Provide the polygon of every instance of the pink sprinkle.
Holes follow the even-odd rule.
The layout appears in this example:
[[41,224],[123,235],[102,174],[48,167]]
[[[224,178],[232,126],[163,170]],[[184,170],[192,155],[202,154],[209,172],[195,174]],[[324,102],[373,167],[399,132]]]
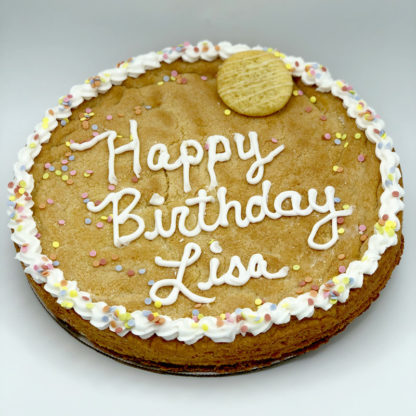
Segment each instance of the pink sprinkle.
[[107,221],[108,223],[112,223],[113,219],[114,218],[110,215],[109,217],[108,215]]
[[70,139],[70,143],[72,144],[75,143],[73,139]]
[[111,185],[108,185],[108,190],[113,191],[115,190],[115,186],[113,184],[109,184]]
[[65,220],[61,219],[62,220],[58,220],[58,224],[61,225],[65,225]]
[[393,191],[392,194],[393,197],[399,197],[399,195],[400,195],[398,191]]
[[359,154],[357,158],[359,162],[364,162],[365,160],[365,155],[361,154]]
[[39,232],[34,236],[39,239],[41,236],[41,234]]
[[363,232],[366,231],[367,228],[366,225],[362,224],[358,226],[359,230],[359,231]]
[[47,199],[47,203],[52,205],[54,202],[52,199]]
[[207,142],[206,144],[205,142],[204,149],[208,151],[209,150],[209,146]]
[[85,192],[81,194],[81,197],[84,199],[88,197],[88,193],[86,192]]
[[100,229],[103,228],[103,223],[102,222],[98,222],[96,225],[96,227]]
[[26,253],[28,249],[28,246],[22,246],[21,248],[21,252],[24,253]]
[[192,319],[196,322],[198,322],[198,317],[197,316],[193,316]]
[[337,220],[338,225],[339,224],[343,224],[344,222],[344,218],[342,217],[338,217]]
[[313,304],[314,306],[314,300],[310,298],[308,298],[308,305],[312,306]]
[[245,334],[248,330],[248,327],[245,325],[244,324],[241,328],[241,333]]
[[184,46],[189,46],[190,44],[190,42],[189,41],[185,41],[184,43],[183,41]]
[[387,221],[389,217],[388,214],[384,214],[382,217],[383,220],[386,221]]
[[186,84],[188,82],[187,78],[183,77],[181,80],[181,84]]
[[271,140],[273,143],[277,143],[278,142],[276,138],[272,138]]
[[86,170],[87,175],[88,174],[92,174],[93,172],[93,170]]
[[324,139],[326,140],[330,140],[331,138],[331,134],[329,133],[325,133],[323,136]]
[[298,95],[301,96],[304,94],[302,90],[298,90]]
[[264,317],[265,321],[268,322],[271,320],[271,315],[269,314],[265,314]]
[[96,135],[97,137],[99,133],[97,132],[93,132],[92,134],[95,138]]
[[51,163],[47,162],[46,164],[45,162],[45,166],[44,164],[45,169],[49,169],[51,167]]
[[346,271],[346,267],[344,266],[339,266],[339,269],[338,269],[340,273],[345,273]]
[[89,253],[90,258],[91,257],[95,257],[97,254],[95,250],[91,250]]
[[91,108],[86,108],[85,112],[89,114],[90,113],[92,112]]
[[61,161],[61,164],[64,165],[68,164],[68,160],[65,159]]
[[327,117],[325,115],[321,115],[320,118],[321,121],[326,121],[327,119]]
[[133,183],[137,183],[138,182],[138,178],[135,176],[131,178],[131,180]]
[[207,77],[203,75],[202,77],[201,75],[201,80],[205,81],[206,79],[207,81]]
[[106,116],[107,121],[108,120],[112,120],[113,116],[112,118],[112,114],[111,116],[110,114]]
[[178,74],[179,73],[175,70],[174,70],[172,71],[171,72],[171,76],[176,77]]
[[75,176],[76,174],[76,170],[71,170],[70,173],[71,176]]
[[313,109],[309,106],[308,105],[305,109],[305,112],[310,113],[312,110]]

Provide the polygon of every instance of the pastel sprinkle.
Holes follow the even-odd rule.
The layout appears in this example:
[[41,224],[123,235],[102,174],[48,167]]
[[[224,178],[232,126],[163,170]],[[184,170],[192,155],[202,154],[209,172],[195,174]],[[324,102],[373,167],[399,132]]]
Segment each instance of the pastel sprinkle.
[[316,103],[317,100],[315,96],[311,96],[310,98],[310,102],[312,103]]
[[96,226],[96,227],[100,229],[103,228],[103,224],[101,221],[97,223]]
[[92,221],[90,218],[85,218],[84,222],[86,225],[90,225]]
[[296,264],[295,265],[294,264],[292,268],[294,269],[292,270],[298,271],[300,269],[300,265]]
[[138,270],[138,272],[141,276],[142,275],[146,272],[146,269],[144,268],[142,268]]
[[113,184],[109,184],[111,185],[108,185],[108,190],[113,191],[115,190],[115,186]]
[[145,302],[146,305],[150,305],[152,302],[151,298],[147,297],[144,302]]
[[116,265],[115,268],[115,270],[119,272],[122,271],[123,268],[122,265]]
[[95,250],[91,250],[89,253],[90,258],[91,257],[95,257],[97,254]]
[[359,154],[357,158],[359,162],[364,162],[365,160],[365,155],[361,154]]
[[256,298],[254,304],[255,302],[255,305],[259,306],[263,303],[261,299],[260,298]]
[[360,133],[356,133],[354,136],[355,139],[360,139],[361,138],[361,134]]
[[321,137],[326,140],[330,140],[332,136],[331,135],[330,133],[326,133]]
[[226,114],[227,116],[231,114],[231,111],[229,109],[225,109],[224,112],[225,116]]
[[338,271],[341,273],[345,273],[346,271],[346,267],[344,266],[339,266]]
[[202,75],[201,78],[201,80],[206,81],[207,80],[207,76]]
[[366,231],[367,228],[366,225],[362,224],[358,226],[359,230],[359,231],[363,232]]
[[113,118],[114,117],[110,114],[106,116],[107,121],[108,120],[112,120]]
[[154,305],[156,308],[161,308],[162,304],[160,301],[156,301],[155,300]]
[[52,247],[57,248],[60,246],[59,242],[58,241],[54,241],[53,243],[52,241]]
[[58,224],[61,225],[65,225],[65,220],[61,219],[62,220],[58,220]]
[[338,229],[338,234],[344,234],[345,231],[344,228],[342,228],[342,227]]

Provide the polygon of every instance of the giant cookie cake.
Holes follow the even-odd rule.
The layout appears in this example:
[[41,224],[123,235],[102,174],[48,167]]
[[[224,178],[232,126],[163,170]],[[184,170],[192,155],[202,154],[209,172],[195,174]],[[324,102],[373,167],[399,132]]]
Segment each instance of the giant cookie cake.
[[18,155],[13,181],[9,183],[9,223],[19,260],[37,297],[62,326],[96,349],[122,361],[149,369],[171,373],[220,374],[240,372],[268,366],[319,346],[341,330],[375,301],[400,259],[403,246],[401,223],[403,193],[398,155],[380,117],[348,83],[333,79],[326,67],[267,48],[203,41],[194,46],[188,43],[128,59],[74,87],[48,110]]

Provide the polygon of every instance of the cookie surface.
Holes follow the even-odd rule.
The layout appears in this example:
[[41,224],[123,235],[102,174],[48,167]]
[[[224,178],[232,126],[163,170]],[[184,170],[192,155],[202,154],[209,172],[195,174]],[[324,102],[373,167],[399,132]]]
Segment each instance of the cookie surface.
[[[75,87],[55,108],[49,110],[19,157],[10,191],[10,224],[18,253],[36,293],[50,312],[73,333],[80,333],[99,350],[130,363],[170,372],[230,373],[262,367],[311,349],[330,338],[368,307],[386,283],[401,254],[403,240],[400,228],[403,192],[398,158],[379,118],[347,84],[332,79],[324,67],[287,56],[285,63],[293,69],[294,91],[283,110],[266,117],[248,117],[231,111],[217,99],[217,74],[223,62],[235,50],[228,44],[201,44],[196,47],[184,46],[180,54],[147,55],[122,62],[116,69],[91,78],[86,85]],[[380,171],[380,158],[386,162]]]
[[219,68],[217,78],[218,88],[218,92],[225,104],[238,113],[249,116],[264,116],[269,115],[279,110],[285,106],[289,99],[292,93],[293,84],[292,77],[282,60],[269,52],[255,50],[237,53],[226,60]]

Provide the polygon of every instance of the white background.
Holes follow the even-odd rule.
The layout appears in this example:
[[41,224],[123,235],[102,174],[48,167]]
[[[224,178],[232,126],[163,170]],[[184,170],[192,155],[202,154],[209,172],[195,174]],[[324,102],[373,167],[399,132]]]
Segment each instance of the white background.
[[15,155],[36,123],[40,121],[46,108],[56,104],[57,98],[67,93],[71,86],[125,58],[183,42],[207,39],[217,42],[222,40],[275,47],[284,52],[327,65],[334,77],[348,80],[383,118],[401,156],[406,192],[406,212],[404,226],[406,245],[403,259],[377,302],[344,332],[316,351],[268,370],[245,375],[221,378],[189,378],[154,374],[120,364],[82,345],[57,325],[36,300],[26,281],[9,238],[6,215],[2,216],[1,250],[0,379],[0,415],[21,415],[120,414],[219,415],[230,413],[246,415],[256,413],[295,415],[311,414],[364,415],[412,414],[416,409],[414,396],[416,363],[415,304],[416,279],[415,266],[415,180],[416,132],[415,128],[416,10],[415,1],[327,1],[323,0],[293,1],[156,1],[18,1],[0,0],[0,120],[2,200],[6,199],[6,184],[11,178]]

